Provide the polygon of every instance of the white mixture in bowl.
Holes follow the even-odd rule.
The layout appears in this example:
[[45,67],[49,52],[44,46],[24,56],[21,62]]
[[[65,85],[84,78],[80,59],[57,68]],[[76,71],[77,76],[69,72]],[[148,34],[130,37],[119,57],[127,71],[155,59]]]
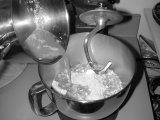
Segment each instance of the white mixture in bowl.
[[71,81],[67,73],[69,71],[66,71],[57,75],[57,77],[53,80],[52,85],[53,89],[54,89],[59,93],[63,95],[66,95],[70,97],[79,101],[90,101],[102,99],[109,97],[117,93],[121,90],[123,89],[122,82],[117,74],[112,70],[108,69],[106,72],[106,74],[99,75],[95,73],[94,72],[89,66],[90,65],[80,64],[79,64],[71,68]]

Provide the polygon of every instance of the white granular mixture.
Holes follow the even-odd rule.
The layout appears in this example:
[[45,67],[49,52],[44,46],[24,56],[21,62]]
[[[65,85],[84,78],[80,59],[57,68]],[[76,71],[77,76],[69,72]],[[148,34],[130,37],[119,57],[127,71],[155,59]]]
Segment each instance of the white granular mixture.
[[79,64],[77,65],[71,69],[71,79],[70,81],[67,72],[69,71],[66,71],[62,73],[59,74],[55,80],[53,80],[52,87],[58,92],[63,95],[66,95],[80,101],[90,101],[102,99],[106,98],[113,95],[117,93],[121,90],[123,89],[122,83],[121,81],[114,71],[109,69],[107,70],[106,74],[99,75],[94,72],[94,71],[90,69],[89,65],[85,65]]

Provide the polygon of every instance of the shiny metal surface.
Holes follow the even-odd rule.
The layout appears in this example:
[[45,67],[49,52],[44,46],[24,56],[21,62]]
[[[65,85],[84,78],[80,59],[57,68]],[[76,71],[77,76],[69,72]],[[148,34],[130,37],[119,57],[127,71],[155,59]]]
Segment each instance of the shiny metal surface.
[[116,12],[107,10],[102,6],[98,8],[97,9],[86,12],[81,14],[80,16],[80,20],[85,23],[89,25],[96,25],[96,26],[87,36],[84,41],[84,49],[86,57],[90,66],[94,71],[94,72],[98,74],[102,74],[108,69],[111,62],[107,63],[106,62],[104,66],[100,65],[103,67],[98,67],[99,65],[93,58],[95,57],[92,55],[93,56],[91,59],[91,55],[89,53],[88,47],[89,47],[91,40],[95,35],[96,33],[106,27],[106,25],[115,24],[121,21],[122,20],[122,16]]
[[10,32],[9,32],[2,35],[0,39],[0,60],[2,60],[7,54],[10,50],[13,45],[18,43],[18,41],[16,37],[16,35],[14,31]]
[[[19,41],[21,45],[28,54],[35,60],[39,62],[46,63],[53,62],[60,58],[59,56],[58,56],[52,59],[54,60],[49,60],[46,58],[47,60],[45,61],[41,60],[41,61],[38,59],[36,55],[34,55],[30,48],[28,48],[24,47],[26,43],[24,43],[27,38],[35,31],[38,30],[46,31],[51,33],[58,38],[58,44],[63,47],[65,51],[66,50],[68,42],[69,34],[70,33],[69,28],[69,19],[68,12],[65,5],[64,0],[14,0],[14,2],[12,2],[12,12],[13,26]],[[54,37],[53,40],[50,40],[54,42]],[[51,43],[50,46],[52,46]]]
[[63,0],[20,0],[14,0],[14,2],[12,2],[13,10],[13,23],[14,29],[21,43],[23,44],[24,40],[36,29],[43,29],[48,31],[52,33],[62,40],[65,47],[66,47],[67,42],[69,35],[69,19],[65,4]]
[[[2,0],[0,5],[0,37],[2,52],[4,51],[1,56],[4,57],[4,56],[9,49],[5,46],[10,46],[11,43],[7,44],[5,42],[3,46],[4,39],[4,36],[8,36],[8,33],[13,32],[15,32],[16,36],[15,38],[17,38],[19,42],[24,49],[26,53],[35,60],[39,62],[46,63],[53,62],[57,60],[61,56],[57,56],[50,61],[40,61],[37,57],[30,48],[31,47],[28,48],[24,47],[26,43],[24,43],[27,38],[35,31],[38,29],[44,31],[46,31],[56,36],[57,40],[57,45],[61,46],[65,51],[67,47],[70,30],[69,25],[69,17],[67,9],[64,0],[58,1],[60,0],[13,0],[15,1],[10,0],[6,0],[6,1]],[[51,40],[55,45],[55,38],[51,38],[50,42]],[[48,41],[44,39],[44,40],[48,42]],[[50,46],[52,46],[51,43]],[[54,44],[53,47],[55,47]]]
[[39,115],[40,116],[45,116],[43,117],[51,115],[57,111],[57,109],[55,105],[53,105],[55,104],[51,102],[51,103],[44,107],[42,105],[42,98],[43,94],[47,91],[46,90],[43,84],[41,83],[43,82],[37,82],[37,83],[33,85],[29,91],[28,95],[31,107],[35,114]]
[[0,3],[0,60],[3,59],[10,49],[11,45],[13,42],[14,41],[15,41],[16,36],[12,35],[14,34],[13,24],[12,17],[12,0],[1,0]]
[[154,45],[153,41],[146,38],[142,35],[140,33],[139,38],[140,39],[141,38],[146,44],[147,42],[147,44],[156,54],[156,49]]
[[106,21],[106,25],[113,25],[118,23],[122,21],[123,17],[119,12],[113,10],[98,8],[97,9],[91,10],[83,13],[79,16],[81,21],[89,25],[97,25],[97,19],[100,19],[98,18],[103,17],[105,20],[106,18],[107,23]]
[[102,4],[102,2],[106,4],[113,4],[119,2],[116,0],[77,0],[79,1],[75,0],[71,0],[74,4],[80,7],[87,7],[87,5],[90,6],[95,5],[96,7],[98,3],[99,5],[100,1]]
[[[108,36],[100,34],[96,34],[93,38],[90,49],[95,57],[96,61],[97,61],[102,64],[109,60],[113,63],[112,69],[119,75],[120,79],[126,83],[127,81],[127,84],[122,91],[108,98],[95,101],[87,102],[83,103],[79,101],[74,100],[71,98],[62,95],[58,93],[53,89],[52,88],[52,84],[53,80],[59,72],[64,70],[65,61],[62,59],[56,63],[48,65],[40,64],[38,69],[41,80],[49,96],[54,103],[62,113],[72,118],[76,119],[78,118],[75,117],[81,117],[77,119],[79,119],[86,120],[100,119],[107,116],[111,114],[118,109],[125,99],[129,89],[132,81],[134,80],[133,77],[135,73],[136,67],[136,65],[134,57],[130,51],[131,50],[122,43],[116,39],[109,39]],[[67,50],[66,52],[71,66],[73,66],[79,64],[87,64],[87,61],[84,52],[83,46],[84,38],[89,34],[87,33],[78,33],[70,36],[70,39]],[[35,91],[40,89],[38,87]],[[103,39],[100,42],[99,39]],[[41,92],[38,93],[41,94]],[[107,47],[102,47],[105,46]]]
[[11,32],[15,29],[13,29],[12,20],[12,0],[1,0],[0,3],[0,38],[5,34],[9,32]]
[[98,3],[102,3],[106,5],[108,9],[109,8],[112,8],[114,3],[119,3],[119,0],[70,0],[73,5],[73,7],[74,5],[78,15],[92,9],[98,8],[96,7],[100,4]]

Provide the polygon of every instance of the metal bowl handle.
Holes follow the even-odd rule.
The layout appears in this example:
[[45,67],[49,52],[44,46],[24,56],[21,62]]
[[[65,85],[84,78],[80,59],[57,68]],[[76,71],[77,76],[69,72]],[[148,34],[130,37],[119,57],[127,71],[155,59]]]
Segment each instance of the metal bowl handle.
[[57,110],[57,106],[56,108],[55,102],[54,104],[51,100],[51,103],[50,103],[46,106],[43,107],[42,104],[42,100],[43,94],[47,92],[44,86],[40,80],[39,82],[35,83],[30,89],[28,95],[30,104],[32,109],[36,115],[42,116],[46,117],[51,115],[55,113]]

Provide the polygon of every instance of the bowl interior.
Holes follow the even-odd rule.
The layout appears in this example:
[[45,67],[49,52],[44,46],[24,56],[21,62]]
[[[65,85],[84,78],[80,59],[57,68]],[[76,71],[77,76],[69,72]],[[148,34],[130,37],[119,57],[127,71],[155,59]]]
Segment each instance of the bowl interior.
[[[128,47],[124,44],[118,40],[112,37],[100,34],[96,34],[93,38],[90,45],[89,50],[90,53],[99,64],[104,64],[107,62],[111,60],[112,64],[110,68],[111,69],[119,76],[124,86],[124,87],[129,84],[132,79],[134,75],[136,66],[135,59],[132,53]],[[68,66],[70,63],[70,66],[74,66],[78,64],[87,64],[87,61],[84,52],[83,46],[83,42],[85,38],[88,33],[86,32],[84,33],[79,33],[71,35],[67,49],[66,54],[61,60],[54,64],[46,65],[40,64],[39,67],[39,73],[42,80],[49,87],[51,87],[53,81],[58,73],[63,71],[65,66],[65,68],[69,69]]]

